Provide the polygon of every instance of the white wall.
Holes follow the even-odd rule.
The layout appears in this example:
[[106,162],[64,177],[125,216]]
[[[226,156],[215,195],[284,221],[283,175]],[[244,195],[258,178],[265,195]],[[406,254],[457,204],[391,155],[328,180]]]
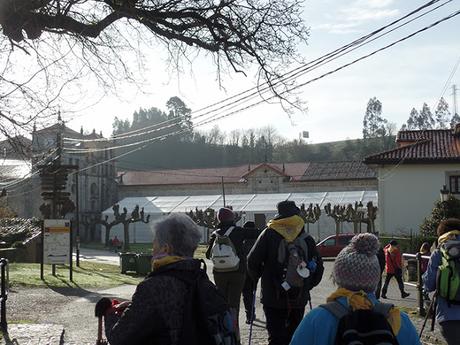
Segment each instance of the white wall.
[[419,227],[423,221],[431,212],[436,201],[439,200],[440,190],[445,183],[447,186],[447,174],[460,170],[460,164],[402,164],[398,166],[387,166],[378,168],[379,184],[378,192],[379,204],[379,210],[378,225],[381,233],[409,234],[411,230],[416,233],[419,231]]

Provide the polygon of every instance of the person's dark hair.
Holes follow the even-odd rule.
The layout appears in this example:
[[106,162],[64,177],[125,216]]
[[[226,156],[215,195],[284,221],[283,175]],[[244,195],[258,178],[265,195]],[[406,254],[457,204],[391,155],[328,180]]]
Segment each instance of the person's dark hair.
[[391,240],[389,244],[393,246],[397,246],[398,244],[399,243],[395,240]]
[[423,242],[420,248],[419,252],[423,254],[429,253],[430,251],[430,243],[428,242]]
[[460,219],[456,218],[451,218],[441,221],[437,228],[437,235],[440,236],[450,231],[455,230],[460,230]]

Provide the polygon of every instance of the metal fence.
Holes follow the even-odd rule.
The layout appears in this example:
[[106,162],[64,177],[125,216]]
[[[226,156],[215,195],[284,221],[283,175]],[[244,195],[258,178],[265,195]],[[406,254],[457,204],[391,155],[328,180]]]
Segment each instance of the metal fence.
[[416,260],[416,283],[404,282],[404,284],[414,286],[417,288],[417,301],[419,314],[422,316],[426,315],[424,300],[423,288],[422,275],[422,260],[429,260],[431,256],[424,256],[419,253],[415,254],[403,253],[403,258],[407,260],[408,259]]
[[6,306],[6,302],[8,297],[9,281],[8,260],[4,258],[0,258],[1,281],[0,292],[0,327],[3,331],[7,332]]

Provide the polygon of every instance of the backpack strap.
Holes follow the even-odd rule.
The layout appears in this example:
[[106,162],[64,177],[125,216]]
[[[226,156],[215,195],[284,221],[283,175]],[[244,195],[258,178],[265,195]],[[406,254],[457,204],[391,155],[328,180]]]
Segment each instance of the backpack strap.
[[350,313],[350,309],[339,302],[337,301],[334,301],[324,304],[318,306],[326,310],[339,320]]
[[229,227],[223,236],[227,237],[230,236],[230,235],[234,229],[235,227],[236,226],[232,226],[230,227]]
[[381,314],[387,319],[389,316],[391,309],[395,308],[393,304],[385,303],[376,303],[373,307],[373,311]]

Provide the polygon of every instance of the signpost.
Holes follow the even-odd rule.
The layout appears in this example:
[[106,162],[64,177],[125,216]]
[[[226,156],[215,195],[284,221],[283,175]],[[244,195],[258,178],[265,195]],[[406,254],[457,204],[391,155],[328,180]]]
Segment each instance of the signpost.
[[43,264],[51,264],[53,265],[58,264],[69,264],[70,274],[70,279],[72,280],[71,250],[69,250],[71,243],[71,224],[70,220],[62,219],[45,219],[43,225],[43,233],[42,237],[43,241],[43,248],[41,268],[41,275],[43,278]]

